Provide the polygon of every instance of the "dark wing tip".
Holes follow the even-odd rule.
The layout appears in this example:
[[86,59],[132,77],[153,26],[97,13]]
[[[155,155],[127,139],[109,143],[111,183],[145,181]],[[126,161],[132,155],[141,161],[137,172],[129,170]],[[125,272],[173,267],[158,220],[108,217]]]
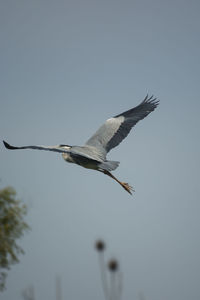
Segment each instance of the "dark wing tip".
[[4,145],[7,149],[12,149],[12,150],[17,148],[15,147],[14,147],[8,144],[7,142],[3,141]]
[[140,104],[133,108],[118,115],[113,118],[116,118],[122,116],[126,117],[124,118],[129,118],[134,116],[135,114],[136,118],[138,116],[137,122],[138,121],[142,119],[147,116],[150,112],[154,111],[154,110],[159,104],[159,100],[155,97],[153,95],[149,97],[148,94],[147,94],[143,101]]
[[155,99],[153,95],[149,97],[148,95],[148,93],[142,102],[143,104],[147,103],[153,106],[152,107],[152,108],[156,108],[159,104],[160,101],[155,97]]

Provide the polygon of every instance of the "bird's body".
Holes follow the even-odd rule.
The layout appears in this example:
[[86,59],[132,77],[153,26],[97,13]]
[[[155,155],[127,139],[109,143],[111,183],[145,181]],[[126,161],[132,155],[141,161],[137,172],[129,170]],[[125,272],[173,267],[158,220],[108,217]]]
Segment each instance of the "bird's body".
[[155,98],[146,96],[144,100],[137,106],[123,113],[109,119],[102,125],[92,137],[88,140],[84,146],[75,146],[63,145],[63,144],[55,146],[28,146],[16,147],[10,145],[4,141],[5,147],[12,150],[19,149],[29,149],[44,150],[56,152],[61,153],[64,160],[68,162],[77,164],[85,168],[96,170],[104,173],[112,178],[120,184],[125,190],[131,194],[132,187],[125,183],[120,181],[115,177],[110,172],[114,170],[118,167],[119,163],[118,161],[111,161],[106,159],[106,155],[111,149],[115,147],[127,136],[131,129],[137,122],[145,117],[156,108],[159,102]]
[[108,161],[106,160],[106,156],[103,156],[101,152],[96,148],[93,146],[86,145],[82,146],[71,146],[69,149],[69,153],[62,153],[62,156],[65,161],[77,164],[81,166],[89,169],[100,170],[101,168],[110,171],[116,169],[119,164],[119,162],[112,161]]

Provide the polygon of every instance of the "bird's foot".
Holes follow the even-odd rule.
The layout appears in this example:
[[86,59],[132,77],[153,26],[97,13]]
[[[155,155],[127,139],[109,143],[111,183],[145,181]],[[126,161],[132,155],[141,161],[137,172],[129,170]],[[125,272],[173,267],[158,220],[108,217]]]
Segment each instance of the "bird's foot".
[[131,187],[128,183],[122,182],[121,183],[122,187],[130,194],[132,195],[132,192],[136,192],[135,191],[132,186]]

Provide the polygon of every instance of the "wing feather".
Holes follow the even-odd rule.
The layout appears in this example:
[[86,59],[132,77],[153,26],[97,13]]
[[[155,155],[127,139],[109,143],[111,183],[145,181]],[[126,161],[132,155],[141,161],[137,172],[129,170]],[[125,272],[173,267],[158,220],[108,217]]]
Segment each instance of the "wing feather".
[[139,105],[112,118],[107,120],[97,131],[85,144],[95,147],[100,148],[105,151],[108,152],[113,148],[120,144],[123,139],[127,136],[132,128],[136,123],[144,118],[158,106],[159,102],[152,96],[148,98],[148,94],[143,101]]
[[55,152],[64,153],[69,153],[70,151],[59,146],[30,146],[32,145],[28,146],[23,146],[19,147],[13,146],[4,141],[3,142],[5,147],[10,150],[28,149],[39,150],[51,151]]
[[95,152],[96,148],[94,149],[90,147],[82,147],[74,146],[69,148],[71,149],[67,149],[65,148],[70,146],[66,145],[48,146],[29,145],[31,146],[21,146],[19,147],[13,146],[4,141],[3,142],[4,144],[7,149],[12,150],[31,149],[36,150],[40,150],[51,151],[61,153],[70,153],[70,154],[76,162],[77,158],[79,158],[79,160],[92,160],[99,163],[103,161],[103,160],[97,150]]

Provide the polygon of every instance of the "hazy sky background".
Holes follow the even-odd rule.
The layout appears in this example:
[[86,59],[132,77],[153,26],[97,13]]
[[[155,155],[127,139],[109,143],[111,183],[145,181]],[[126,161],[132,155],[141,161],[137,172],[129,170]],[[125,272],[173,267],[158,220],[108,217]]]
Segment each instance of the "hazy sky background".
[[106,258],[118,257],[123,274],[123,300],[137,299],[140,292],[149,300],[177,300],[200,299],[200,247],[199,232],[200,218],[199,155],[200,151],[199,122],[200,101],[199,97],[200,1],[169,0],[169,1],[67,0],[63,1],[43,0],[1,0],[0,11],[0,137],[14,145],[42,144],[49,145],[64,143],[81,146],[106,119],[135,106],[149,93],[160,99],[160,107],[138,124],[122,144],[109,153],[108,158],[121,161],[120,167],[113,173],[120,179],[129,182],[137,191],[132,197],[107,176],[65,162],[59,154],[39,151],[7,151],[1,143],[0,161],[1,165],[1,188],[11,184],[17,191],[18,195],[28,206],[27,221],[33,229],[19,242],[27,254],[20,258],[21,263],[11,268],[7,281],[7,291],[0,295],[1,300],[20,300],[22,290],[33,284],[37,299],[55,299],[55,277],[58,273],[62,279],[63,300],[93,299],[103,300],[97,257],[93,245],[97,238],[102,237],[108,245]]

